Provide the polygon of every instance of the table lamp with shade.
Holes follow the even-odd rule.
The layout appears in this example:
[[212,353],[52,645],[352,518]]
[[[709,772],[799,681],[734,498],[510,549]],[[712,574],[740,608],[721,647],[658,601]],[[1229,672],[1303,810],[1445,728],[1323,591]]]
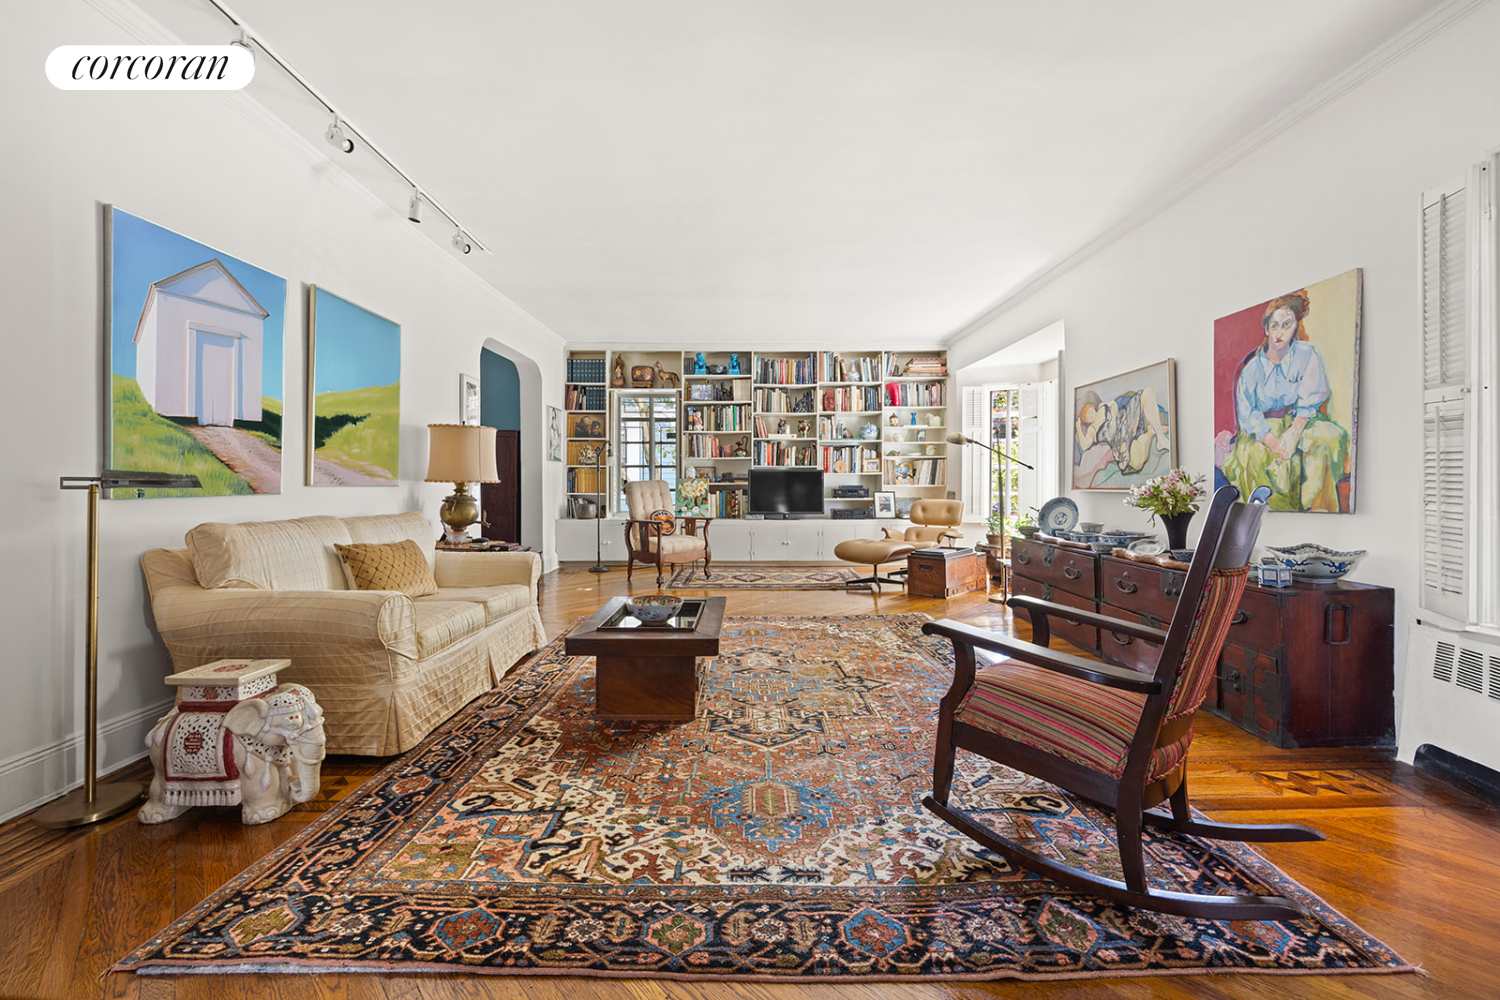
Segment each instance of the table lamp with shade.
[[440,519],[446,530],[446,537],[451,542],[463,541],[471,524],[484,523],[479,500],[468,492],[469,483],[500,483],[496,460],[496,428],[472,425],[429,424],[429,464],[425,482],[454,482],[454,492],[445,499],[440,510]]
[[121,490],[157,488],[201,488],[197,476],[106,470],[100,476],[60,477],[60,489],[88,491],[87,551],[87,642],[85,688],[84,785],[38,810],[32,818],[41,827],[62,828],[86,825],[114,816],[132,807],[145,796],[146,788],[140,782],[118,781],[100,785],[97,781],[98,708],[98,503],[102,489]]

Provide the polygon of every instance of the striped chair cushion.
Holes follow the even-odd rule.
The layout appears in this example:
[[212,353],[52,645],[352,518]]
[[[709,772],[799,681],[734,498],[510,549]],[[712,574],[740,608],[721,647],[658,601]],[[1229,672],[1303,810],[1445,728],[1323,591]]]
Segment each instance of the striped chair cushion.
[[[1113,689],[1010,659],[977,670],[974,684],[955,713],[956,720],[1119,778],[1123,774],[1130,741],[1134,736],[1147,696]],[[1185,757],[1193,735],[1190,727],[1180,740],[1155,750],[1147,782],[1173,770]]]
[[1166,712],[1165,722],[1194,713],[1205,698],[1216,672],[1216,665],[1248,578],[1249,565],[1231,569],[1215,569],[1210,572],[1208,583],[1198,604],[1172,697]]

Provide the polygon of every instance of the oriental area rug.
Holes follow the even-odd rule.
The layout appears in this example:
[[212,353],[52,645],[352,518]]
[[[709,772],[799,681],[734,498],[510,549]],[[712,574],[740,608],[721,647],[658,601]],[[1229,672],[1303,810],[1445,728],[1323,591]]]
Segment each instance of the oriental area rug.
[[[1043,979],[1159,974],[1393,972],[1410,966],[1249,849],[1163,834],[1147,846],[1152,880],[1183,891],[1283,894],[1304,902],[1313,917],[1286,923],[1196,921],[1116,907],[1017,870],[925,812],[937,703],[950,681],[952,657],[948,644],[920,634],[925,616],[726,618],[720,655],[706,666],[698,719],[686,724],[600,722],[593,717],[593,659],[566,657],[559,639],[359,790],[114,966],[143,973],[371,970],[780,981]],[[962,753],[954,791],[959,800],[1036,848],[1108,869],[1115,855],[1109,818],[1039,782]]]
[[689,565],[675,571],[666,584],[666,589],[718,590],[869,590],[869,584],[850,584],[859,574],[852,568],[821,566],[743,565],[710,566],[711,577],[705,577],[701,566]]

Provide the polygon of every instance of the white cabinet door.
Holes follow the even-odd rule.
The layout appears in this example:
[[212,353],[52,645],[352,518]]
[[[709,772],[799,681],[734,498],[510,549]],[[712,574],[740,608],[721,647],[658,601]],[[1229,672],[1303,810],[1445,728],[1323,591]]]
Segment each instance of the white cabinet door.
[[615,519],[583,519],[561,518],[556,523],[556,539],[558,558],[560,562],[596,561],[596,554],[602,554],[603,562],[624,562],[623,522]]
[[820,541],[823,522],[816,520],[766,520],[752,523],[752,558],[756,561],[785,562],[815,562],[820,560]]
[[739,519],[718,519],[711,524],[708,537],[712,558],[715,563],[735,563],[752,561],[752,522]]

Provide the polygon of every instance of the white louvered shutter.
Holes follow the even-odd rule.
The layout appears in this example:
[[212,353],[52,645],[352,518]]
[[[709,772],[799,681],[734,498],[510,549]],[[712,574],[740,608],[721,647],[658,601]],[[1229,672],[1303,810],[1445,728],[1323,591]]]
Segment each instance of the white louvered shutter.
[[1038,498],[1039,443],[1040,405],[1040,383],[1024,383],[1019,388],[1019,414],[1020,420],[1019,455],[1022,461],[1030,465],[1033,469],[1020,468],[1018,510],[1006,512],[1024,515],[1033,507],[1039,507],[1041,502]]
[[[989,513],[988,489],[990,473],[990,451],[974,445],[963,446],[963,497],[966,517],[983,520]],[[967,387],[963,389],[962,408],[962,433],[978,441],[989,442],[988,400],[989,396],[987,389],[980,387]]]
[[1472,573],[1471,540],[1473,531],[1471,487],[1474,427],[1471,382],[1473,355],[1470,262],[1471,254],[1470,193],[1463,178],[1425,194],[1422,203],[1421,287],[1420,296],[1423,359],[1422,608],[1464,622],[1472,620]]

